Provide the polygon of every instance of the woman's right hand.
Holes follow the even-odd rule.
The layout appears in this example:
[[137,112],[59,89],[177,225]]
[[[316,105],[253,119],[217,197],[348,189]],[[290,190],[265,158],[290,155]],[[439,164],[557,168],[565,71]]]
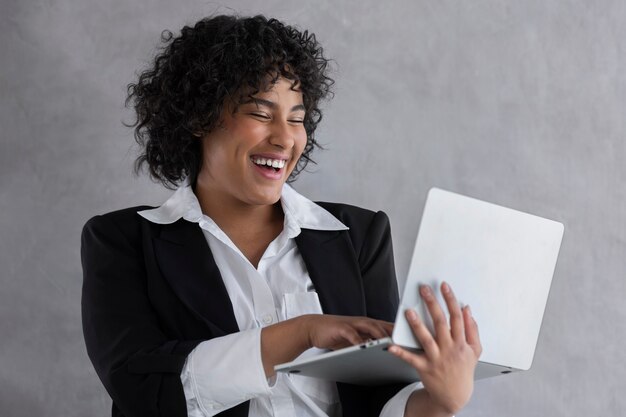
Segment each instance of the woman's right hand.
[[392,323],[365,317],[359,317],[313,314],[300,316],[263,328],[261,334],[261,346],[263,366],[267,377],[275,375],[274,366],[294,359],[307,349],[314,347],[333,350],[365,342],[369,339],[376,339],[390,336],[393,329]]
[[308,346],[317,348],[334,350],[362,343],[368,340],[389,337],[393,330],[393,323],[364,317],[340,316],[332,315],[312,314],[299,317],[303,323],[308,342]]

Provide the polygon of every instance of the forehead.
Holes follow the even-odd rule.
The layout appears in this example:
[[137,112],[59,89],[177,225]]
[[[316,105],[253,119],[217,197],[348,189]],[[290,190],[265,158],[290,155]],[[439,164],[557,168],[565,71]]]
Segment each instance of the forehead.
[[275,103],[285,102],[290,103],[301,104],[303,100],[303,93],[297,80],[292,80],[281,77],[263,88],[248,88],[241,91],[238,98],[238,105],[252,103],[269,105],[268,102]]

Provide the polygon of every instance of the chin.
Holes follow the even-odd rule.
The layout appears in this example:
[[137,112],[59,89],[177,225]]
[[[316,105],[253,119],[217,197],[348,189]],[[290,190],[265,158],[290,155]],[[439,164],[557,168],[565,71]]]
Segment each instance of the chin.
[[271,190],[260,192],[250,198],[249,200],[252,204],[257,205],[273,205],[280,201],[282,189],[282,185],[279,189],[270,191]]

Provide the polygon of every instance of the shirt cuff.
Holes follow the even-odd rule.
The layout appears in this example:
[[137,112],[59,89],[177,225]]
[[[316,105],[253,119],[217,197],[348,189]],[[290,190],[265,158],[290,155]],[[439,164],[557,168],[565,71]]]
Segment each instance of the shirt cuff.
[[421,382],[417,382],[407,386],[401,390],[387,402],[380,413],[380,417],[403,417],[405,412],[407,402],[411,394],[415,391],[424,387]]
[[181,379],[187,404],[187,408],[189,417],[207,417],[212,416],[252,398],[264,395],[269,395],[271,389],[266,378],[261,355],[261,328],[257,328],[239,332],[202,342],[188,355],[186,362],[181,373]]

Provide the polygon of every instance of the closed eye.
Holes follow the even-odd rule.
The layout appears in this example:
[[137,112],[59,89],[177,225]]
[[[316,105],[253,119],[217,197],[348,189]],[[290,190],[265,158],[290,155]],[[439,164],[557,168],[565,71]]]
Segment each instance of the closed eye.
[[262,113],[248,113],[252,116],[263,119],[268,120],[271,118],[266,114]]

